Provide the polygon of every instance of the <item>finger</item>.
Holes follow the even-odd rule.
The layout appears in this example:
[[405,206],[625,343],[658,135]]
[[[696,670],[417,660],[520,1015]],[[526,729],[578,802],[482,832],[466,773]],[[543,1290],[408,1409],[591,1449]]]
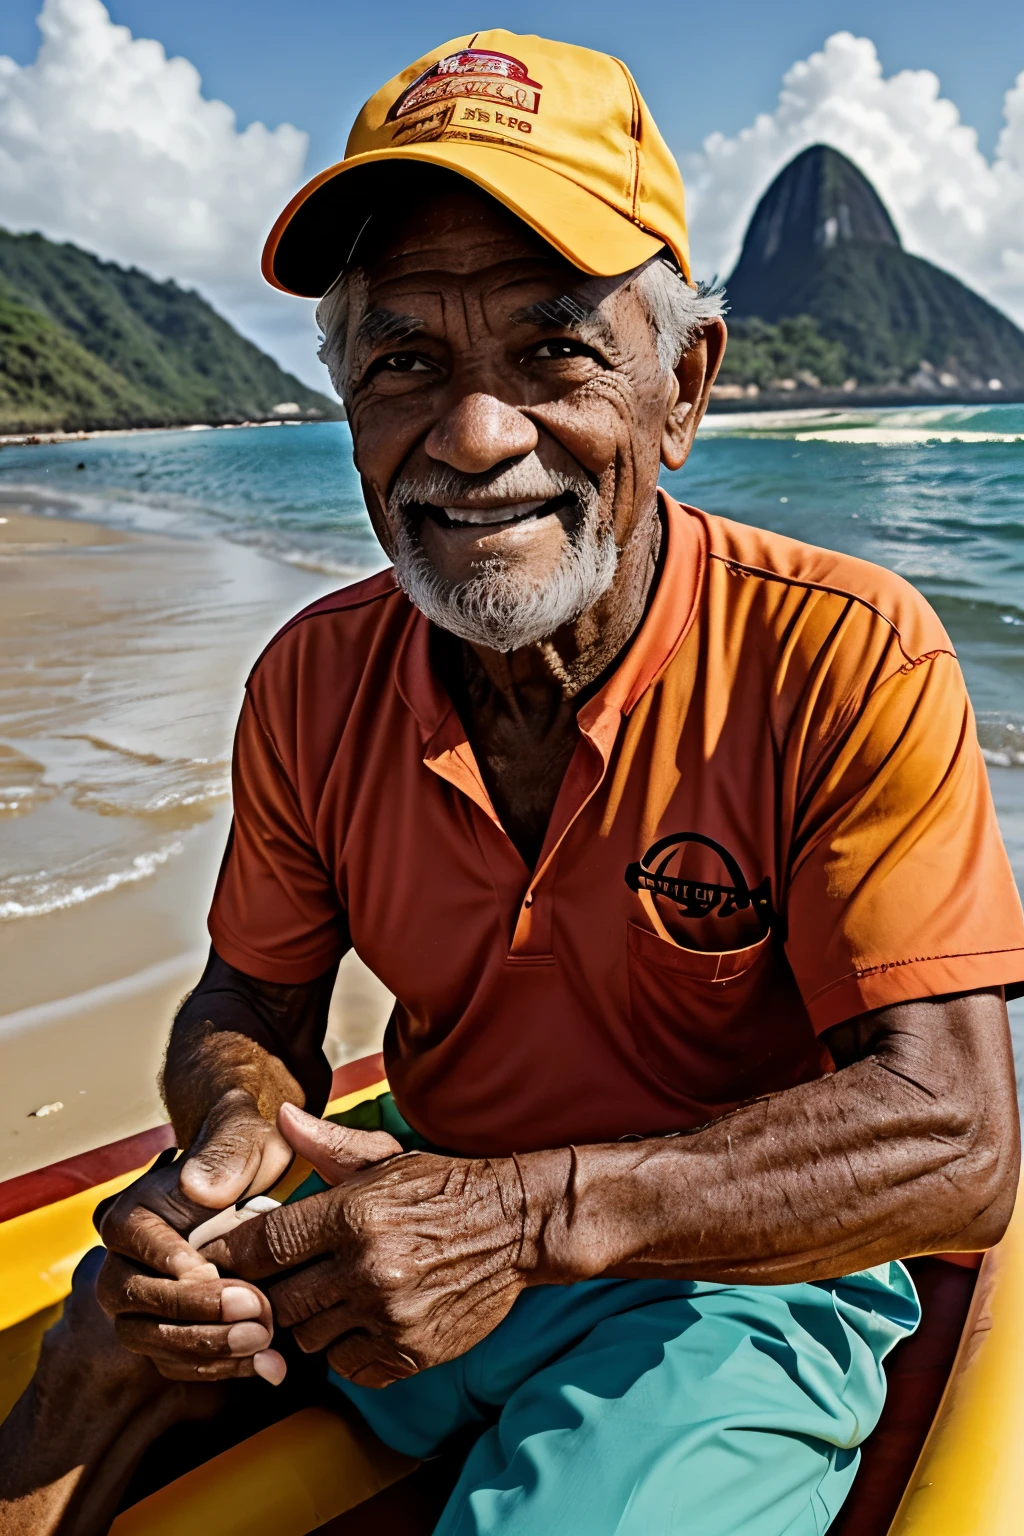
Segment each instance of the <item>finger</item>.
[[161,1217],[144,1206],[118,1202],[104,1217],[101,1226],[101,1235],[108,1250],[121,1254],[161,1274],[177,1278],[217,1278],[217,1270]]
[[261,1116],[255,1102],[248,1093],[238,1090],[226,1094],[214,1105],[179,1172],[180,1188],[187,1198],[206,1208],[222,1209],[249,1193],[257,1193],[269,1187],[279,1179],[292,1161],[292,1150],[279,1131]]
[[[107,1214],[121,1197],[123,1192],[119,1192],[106,1197],[97,1204],[93,1212],[93,1222],[98,1233],[102,1232],[102,1224]],[[163,1150],[148,1168],[143,1178],[156,1173],[174,1163],[177,1155],[177,1147],[171,1146]]]
[[100,1306],[107,1315],[115,1318],[122,1314],[148,1314],[175,1320],[206,1322],[220,1322],[220,1292],[222,1284],[211,1265],[205,1267],[210,1273],[195,1278],[171,1279],[152,1275],[120,1255],[109,1253],[97,1278],[96,1293]]
[[310,1259],[332,1251],[338,1235],[333,1209],[338,1198],[333,1191],[323,1191],[244,1222],[229,1233],[207,1245],[200,1251],[203,1257],[217,1266],[246,1279],[255,1280],[278,1274]]
[[232,1284],[225,1287],[221,1293],[221,1319],[226,1322],[233,1322],[251,1319],[257,1319],[272,1328],[273,1318],[268,1298],[254,1287]]
[[273,1315],[281,1326],[292,1328],[333,1307],[350,1301],[346,1284],[347,1265],[332,1257],[309,1265],[281,1280],[269,1283],[266,1288],[273,1310]]
[[183,1382],[204,1383],[261,1377],[272,1385],[280,1385],[287,1373],[287,1365],[280,1353],[272,1349],[266,1349],[253,1356],[216,1359],[199,1362],[190,1361],[175,1356],[151,1357],[161,1375],[170,1380]]
[[118,1255],[108,1254],[96,1282],[96,1298],[107,1315],[114,1318],[126,1314],[157,1317],[172,1322],[227,1323],[255,1320],[272,1329],[273,1317],[269,1299],[255,1287],[242,1282],[208,1278],[172,1280],[150,1275]]
[[251,1378],[257,1374],[252,1356],[223,1358],[197,1361],[174,1355],[150,1357],[160,1374],[168,1380],[183,1382],[204,1383]]
[[266,1348],[271,1340],[271,1330],[256,1321],[244,1321],[226,1325],[177,1324],[138,1316],[121,1316],[115,1323],[118,1340],[129,1351],[153,1357],[184,1357],[199,1363],[214,1357],[251,1356]]
[[162,1167],[155,1165],[118,1195],[114,1203],[105,1210],[96,1225],[107,1248],[133,1257],[161,1273],[177,1275],[189,1272],[201,1272],[194,1250],[190,1253],[186,1235],[208,1212],[183,1197],[178,1185],[178,1167],[170,1164]]
[[[292,1325],[292,1335],[301,1350],[305,1353],[317,1353],[325,1350],[343,1335],[351,1332],[353,1326],[352,1309],[346,1301],[327,1308],[301,1324]],[[278,1321],[285,1327],[284,1319],[279,1317]]]
[[291,1104],[283,1104],[278,1115],[278,1124],[285,1138],[298,1154],[307,1160],[325,1180],[332,1184],[338,1183],[349,1173],[402,1153],[403,1149],[398,1141],[387,1132],[371,1132],[338,1125],[311,1115]]
[[359,1385],[380,1388],[415,1374],[418,1368],[411,1356],[398,1351],[383,1340],[363,1332],[355,1332],[335,1343],[327,1351],[328,1363],[338,1374]]

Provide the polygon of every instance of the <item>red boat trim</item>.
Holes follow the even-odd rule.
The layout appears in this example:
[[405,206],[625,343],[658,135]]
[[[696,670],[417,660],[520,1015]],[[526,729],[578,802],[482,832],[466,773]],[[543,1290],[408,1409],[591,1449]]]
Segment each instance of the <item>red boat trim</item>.
[[128,1137],[0,1183],[0,1221],[4,1221],[94,1187],[133,1169],[141,1167],[174,1142],[173,1130],[168,1123]]
[[[170,1124],[165,1124],[19,1176],[0,1182],[0,1223],[94,1187],[145,1165],[166,1148],[175,1144]],[[330,1096],[332,1100],[360,1090],[382,1080],[385,1075],[383,1057],[379,1053],[343,1065],[334,1071]]]

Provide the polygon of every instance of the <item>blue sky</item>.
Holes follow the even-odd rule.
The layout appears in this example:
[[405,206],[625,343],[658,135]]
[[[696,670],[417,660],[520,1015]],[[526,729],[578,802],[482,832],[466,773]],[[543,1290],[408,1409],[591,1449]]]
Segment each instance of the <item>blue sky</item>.
[[[971,8],[952,0],[791,0],[773,6],[751,0],[722,0],[714,6],[665,5],[655,0],[578,0],[498,6],[447,0],[252,0],[109,0],[114,20],[190,59],[202,73],[205,91],[234,107],[241,121],[292,122],[311,134],[309,165],[317,167],[341,156],[347,126],[368,94],[420,53],[449,37],[490,25],[556,36],[618,54],[631,66],[662,129],[676,150],[695,148],[714,130],[734,135],[760,111],[772,111],[784,70],[842,29],[873,39],[887,74],[906,68],[934,70],[966,122],[978,129],[982,149],[991,154],[999,130],[1003,96],[1024,64],[1024,3],[1020,0],[989,0]],[[38,50],[37,0],[4,0],[0,10],[0,51],[26,64]]]
[[[946,0],[793,0],[781,6],[733,0],[694,10],[650,0],[573,0],[489,8],[463,0],[342,0],[0,0],[0,53],[14,61],[0,71],[0,224],[14,230],[35,230],[199,289],[244,332],[309,382],[323,387],[310,307],[270,291],[259,277],[259,251],[276,214],[306,176],[341,157],[349,125],[367,96],[397,71],[444,40],[493,25],[546,33],[615,53],[626,60],[684,172],[696,272],[728,276],[756,200],[784,164],[809,143],[828,142],[852,158],[879,189],[909,250],[948,268],[1024,323],[1024,0],[991,0],[970,10]],[[42,45],[35,18],[43,10],[48,40]],[[1005,107],[1013,121],[998,146]]]

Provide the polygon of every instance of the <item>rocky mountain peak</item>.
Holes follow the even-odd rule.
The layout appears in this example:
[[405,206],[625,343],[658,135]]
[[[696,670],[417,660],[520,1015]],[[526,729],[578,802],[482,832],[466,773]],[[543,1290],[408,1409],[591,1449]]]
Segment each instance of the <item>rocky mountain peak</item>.
[[943,391],[1024,390],[1024,335],[1009,318],[949,273],[904,250],[885,206],[864,174],[839,151],[819,143],[798,154],[778,175],[760,199],[747,230],[739,262],[725,285],[734,343],[724,362],[723,382],[739,378],[745,386],[758,355],[759,377],[784,378],[791,389],[811,376],[853,389],[854,385],[930,394]]
[[797,261],[814,250],[828,250],[842,243],[861,241],[900,247],[899,238],[889,213],[869,181],[851,161],[832,147],[818,143],[799,154],[781,171],[760,199],[747,231],[739,266],[761,266],[781,261]]

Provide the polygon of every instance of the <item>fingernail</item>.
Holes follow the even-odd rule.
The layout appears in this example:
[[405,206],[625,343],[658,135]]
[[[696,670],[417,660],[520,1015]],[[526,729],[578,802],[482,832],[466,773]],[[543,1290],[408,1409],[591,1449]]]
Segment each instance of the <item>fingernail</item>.
[[230,1328],[227,1335],[227,1343],[233,1355],[250,1355],[265,1349],[270,1340],[271,1335],[263,1325],[251,1322],[238,1322]]
[[260,1316],[262,1309],[259,1297],[252,1291],[246,1288],[237,1286],[228,1286],[221,1292],[221,1317],[224,1322],[235,1322]]
[[253,1362],[254,1369],[256,1374],[275,1386],[280,1385],[286,1374],[287,1368],[285,1360],[276,1350],[262,1350],[254,1355]]

